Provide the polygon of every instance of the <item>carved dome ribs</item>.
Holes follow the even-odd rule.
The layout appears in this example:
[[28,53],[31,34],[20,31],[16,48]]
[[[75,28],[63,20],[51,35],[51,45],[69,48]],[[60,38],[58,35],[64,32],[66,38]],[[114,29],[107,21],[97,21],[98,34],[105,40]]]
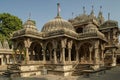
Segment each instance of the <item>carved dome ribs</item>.
[[72,31],[75,31],[74,28],[71,23],[65,20],[60,17],[58,17],[54,18],[53,20],[51,20],[44,25],[42,29],[42,32],[51,32],[56,30],[65,29]]
[[26,21],[23,26],[25,28],[30,28],[36,30],[37,30],[36,26],[34,22],[34,21],[29,19],[29,20]]

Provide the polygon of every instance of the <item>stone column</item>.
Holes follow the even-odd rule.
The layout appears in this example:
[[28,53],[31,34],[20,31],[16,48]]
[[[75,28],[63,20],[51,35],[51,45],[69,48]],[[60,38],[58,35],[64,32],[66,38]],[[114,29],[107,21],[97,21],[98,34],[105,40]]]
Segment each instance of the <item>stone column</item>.
[[29,54],[28,47],[26,47],[26,60],[28,63],[29,59]]
[[78,50],[80,49],[76,49],[76,61],[79,61],[79,55]]
[[104,50],[101,51],[101,57],[103,63],[104,61]]
[[96,65],[97,64],[98,64],[99,61],[98,58],[99,60],[98,55],[98,48],[95,48],[95,60],[94,60]]
[[71,62],[71,48],[69,48],[68,51],[68,60],[70,64]]
[[99,64],[99,55],[98,57],[99,53],[99,41],[96,41],[95,44],[94,48],[95,48],[94,60],[95,64]]
[[73,41],[71,41],[73,40],[69,41],[67,47],[68,45],[68,56],[69,54],[68,59],[69,63],[71,63],[71,53]]
[[45,49],[42,49],[43,59],[43,63],[46,63],[46,60]]
[[30,39],[25,39],[24,42],[26,55],[26,62],[24,63],[26,63],[30,60],[29,55],[29,48],[31,44],[31,43]]
[[65,63],[65,51],[67,40],[68,39],[62,39],[61,41],[62,53],[62,62]]
[[54,62],[56,65],[57,61],[56,52],[56,48],[54,48]]
[[65,63],[65,48],[62,48],[62,62]]
[[90,47],[89,48],[89,53],[90,51],[89,56],[89,60],[91,63],[92,59],[92,55],[91,57],[93,48],[92,46]]
[[90,63],[92,60],[91,53],[91,49],[90,51],[89,58]]
[[7,64],[9,64],[10,60],[9,62],[9,55],[6,56],[7,60]]
[[101,58],[102,64],[104,67],[104,54],[105,44],[101,44]]
[[116,60],[115,53],[115,49],[112,49],[112,62],[111,66],[116,66]]

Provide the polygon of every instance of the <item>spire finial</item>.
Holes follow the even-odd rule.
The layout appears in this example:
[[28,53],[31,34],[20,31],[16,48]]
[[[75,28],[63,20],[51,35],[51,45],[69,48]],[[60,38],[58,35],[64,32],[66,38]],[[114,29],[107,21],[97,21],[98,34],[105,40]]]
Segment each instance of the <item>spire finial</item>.
[[108,13],[108,20],[110,20],[110,13]]
[[29,19],[28,17],[29,21],[31,17],[31,13],[29,13]]
[[94,15],[94,6],[92,4],[92,8],[91,15]]
[[60,16],[60,10],[61,12],[60,7],[60,3],[57,3],[57,16]]
[[74,15],[74,14],[72,11],[72,19]]
[[83,13],[85,14],[86,13],[85,8],[83,5]]
[[92,4],[92,11],[94,11],[94,6]]

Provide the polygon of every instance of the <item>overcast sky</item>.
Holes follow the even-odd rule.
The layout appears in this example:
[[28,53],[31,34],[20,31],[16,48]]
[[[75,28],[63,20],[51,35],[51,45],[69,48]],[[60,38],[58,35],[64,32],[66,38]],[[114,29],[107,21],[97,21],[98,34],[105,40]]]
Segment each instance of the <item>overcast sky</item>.
[[31,14],[31,19],[36,21],[37,27],[40,31],[41,29],[45,23],[54,18],[55,16],[56,18],[57,10],[57,3],[60,3],[61,11],[61,13],[60,13],[62,17],[63,18],[67,20],[71,18],[72,18],[72,12],[74,13],[73,16],[74,17],[78,15],[83,13],[83,6],[85,6],[86,12],[88,14],[90,14],[92,7],[90,6],[94,5],[94,11],[97,17],[99,10],[100,12],[100,6],[102,6],[102,11],[105,18],[107,21],[108,16],[108,12],[110,12],[110,19],[115,20],[117,20],[120,24],[120,0],[0,0],[0,13],[6,12],[19,17],[24,22],[28,19],[29,15],[30,12]]

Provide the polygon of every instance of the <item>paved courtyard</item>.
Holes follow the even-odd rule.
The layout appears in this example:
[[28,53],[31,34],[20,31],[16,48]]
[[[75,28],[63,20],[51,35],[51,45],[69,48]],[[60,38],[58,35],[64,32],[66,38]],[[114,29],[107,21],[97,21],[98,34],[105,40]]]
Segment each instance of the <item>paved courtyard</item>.
[[48,76],[45,75],[33,77],[27,78],[14,78],[10,79],[6,78],[0,78],[0,80],[120,80],[120,67],[114,67],[116,68],[112,68],[111,70],[106,70],[105,74],[94,74],[89,77],[83,76],[77,76],[63,77],[59,76],[47,75]]

